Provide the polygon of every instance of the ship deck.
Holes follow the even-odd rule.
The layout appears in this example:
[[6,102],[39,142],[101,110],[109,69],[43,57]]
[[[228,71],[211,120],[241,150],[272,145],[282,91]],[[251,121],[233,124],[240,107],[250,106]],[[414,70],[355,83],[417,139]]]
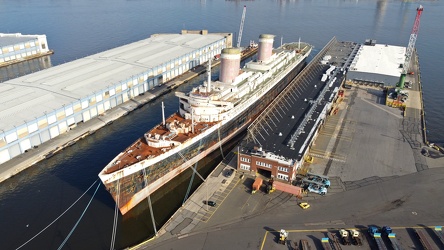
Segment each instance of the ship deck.
[[[142,136],[137,140],[112,162],[110,166],[105,170],[105,174],[109,174],[146,159],[154,158],[174,148],[174,146],[166,147],[157,147],[149,146],[144,136]],[[194,133],[191,132],[187,133],[179,133],[171,139],[176,142],[183,143],[205,131],[207,129],[218,123],[215,122],[199,122],[194,124]],[[159,124],[147,132],[147,134],[163,136],[168,136],[171,132],[166,127],[161,124]],[[167,124],[175,121],[191,127],[191,121],[183,118],[177,113],[175,113],[165,120],[165,124]]]
[[[153,158],[167,152],[177,146],[159,147],[153,147],[148,144],[144,136],[142,136],[116,158],[109,165],[104,171],[105,174],[109,174],[117,171],[141,161]],[[219,122],[195,122],[194,133],[179,133],[172,138],[172,141],[176,142],[183,143],[192,138],[197,136],[205,130],[217,124]],[[167,127],[160,124],[146,133],[147,134],[170,137],[171,133]],[[176,113],[166,119],[166,124],[176,121],[185,125],[191,128],[191,121],[184,118],[178,113]],[[193,94],[197,94],[208,95],[208,93],[201,93],[194,90]],[[237,102],[238,98],[231,98],[231,101]],[[289,47],[290,49],[294,49],[295,44],[293,47]],[[241,69],[239,73],[243,73]],[[301,51],[297,52],[301,54]]]

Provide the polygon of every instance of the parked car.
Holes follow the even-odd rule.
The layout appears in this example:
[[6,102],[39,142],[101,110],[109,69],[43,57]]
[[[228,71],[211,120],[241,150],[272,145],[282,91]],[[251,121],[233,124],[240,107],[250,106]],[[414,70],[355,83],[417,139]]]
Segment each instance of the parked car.
[[310,184],[309,185],[307,189],[310,192],[316,193],[321,195],[325,195],[327,192],[327,188],[322,185]]
[[204,201],[204,205],[205,204],[209,206],[215,207],[216,206],[216,202],[209,200],[208,201]]
[[320,183],[321,183],[327,188],[329,188],[331,183],[329,179],[324,178],[317,176],[312,176],[314,177],[310,177],[309,180],[314,181]]
[[406,90],[403,90],[399,91],[399,93],[400,95],[408,97],[409,96],[409,92]]
[[234,171],[235,170],[231,168],[226,170],[225,171],[225,177],[230,177]]

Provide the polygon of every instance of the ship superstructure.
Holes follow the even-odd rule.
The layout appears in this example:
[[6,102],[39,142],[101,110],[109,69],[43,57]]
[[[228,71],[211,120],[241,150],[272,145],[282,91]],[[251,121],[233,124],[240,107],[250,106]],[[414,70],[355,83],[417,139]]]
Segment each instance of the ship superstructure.
[[246,127],[288,84],[304,66],[306,57],[310,54],[312,47],[305,43],[297,43],[285,44],[277,49],[273,49],[274,35],[260,35],[257,60],[249,62],[240,70],[240,50],[236,48],[229,48],[223,49],[220,57],[221,63],[219,81],[212,82],[210,77],[200,86],[187,93],[176,92],[179,102],[179,111],[164,119],[162,123],[152,129],[113,159],[101,172],[99,176],[106,187],[116,201],[122,214],[124,214],[166,183],[232,138]]

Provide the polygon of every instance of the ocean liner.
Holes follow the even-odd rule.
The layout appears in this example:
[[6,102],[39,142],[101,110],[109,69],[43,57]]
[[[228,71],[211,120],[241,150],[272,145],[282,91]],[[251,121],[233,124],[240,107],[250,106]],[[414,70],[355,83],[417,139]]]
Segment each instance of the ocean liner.
[[210,72],[206,82],[187,93],[176,92],[179,102],[179,111],[166,118],[162,109],[162,123],[147,132],[130,146],[118,155],[100,172],[99,177],[116,202],[123,215],[165,184],[213,151],[222,147],[227,142],[247,127],[257,116],[292,80],[302,69],[306,65],[305,60],[312,50],[312,46],[306,43],[296,42],[283,45],[277,49],[273,49],[274,35],[262,34],[259,38],[259,45],[257,59],[246,63],[244,67],[240,69],[241,54],[239,48],[229,48],[223,49],[220,58],[221,62],[219,80],[212,83]]

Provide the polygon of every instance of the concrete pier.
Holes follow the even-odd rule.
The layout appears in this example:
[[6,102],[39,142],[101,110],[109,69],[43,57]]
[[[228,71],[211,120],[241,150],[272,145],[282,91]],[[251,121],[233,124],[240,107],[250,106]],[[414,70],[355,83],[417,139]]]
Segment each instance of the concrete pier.
[[[279,191],[267,195],[263,190],[251,195],[251,185],[256,177],[247,174],[241,175],[240,171],[235,171],[231,177],[224,177],[224,169],[231,168],[237,164],[235,156],[228,164],[221,163],[200,187],[160,230],[156,237],[131,248],[132,249],[248,249],[252,247],[259,249],[283,249],[275,240],[281,228],[287,230],[290,236],[287,244],[292,246],[301,239],[307,239],[313,246],[318,246],[322,237],[328,232],[336,232],[340,228],[356,228],[365,234],[367,225],[389,225],[399,233],[402,246],[407,247],[416,243],[409,232],[414,228],[429,228],[433,225],[441,225],[444,221],[444,217],[439,213],[443,196],[443,186],[435,184],[444,177],[444,157],[438,158],[425,157],[420,151],[427,143],[422,141],[423,133],[421,115],[423,110],[419,70],[407,80],[415,81],[417,89],[412,88],[406,111],[385,105],[385,96],[382,88],[367,84],[354,85],[349,89],[345,89],[343,98],[338,104],[338,112],[328,117],[310,152],[315,160],[306,167],[312,172],[330,176],[332,183],[326,196],[310,194],[301,198],[312,206],[305,211],[299,207],[297,198]],[[364,248],[373,249],[375,244],[367,235],[362,238]],[[216,207],[206,207],[202,202],[209,199],[215,201]],[[350,246],[351,250],[359,247]]]
[[91,134],[103,127],[124,116],[145,104],[171,91],[171,90],[188,81],[200,74],[206,72],[205,66],[200,65],[176,78],[149,91],[143,95],[135,97],[130,101],[126,102],[115,108],[107,111],[102,115],[95,118],[87,122],[79,124],[68,132],[63,134],[35,148],[31,149],[26,153],[18,156],[0,165],[0,182],[1,182],[15,175],[40,161],[50,157],[58,152]]
[[[28,150],[28,152],[18,156],[0,165],[0,182],[1,182],[15,175],[40,161],[50,157],[64,149],[72,145],[103,127],[110,124],[114,121],[125,115],[167,93],[197,76],[206,72],[206,64],[199,65],[166,83],[160,85],[155,88],[148,91],[143,95],[136,96],[129,101],[122,104],[117,107],[107,111],[103,114],[84,123],[81,123],[67,133],[62,134],[55,138],[35,148]],[[242,60],[249,58],[257,52],[257,49],[251,49],[242,54]],[[220,62],[220,59],[211,64],[216,67]]]

